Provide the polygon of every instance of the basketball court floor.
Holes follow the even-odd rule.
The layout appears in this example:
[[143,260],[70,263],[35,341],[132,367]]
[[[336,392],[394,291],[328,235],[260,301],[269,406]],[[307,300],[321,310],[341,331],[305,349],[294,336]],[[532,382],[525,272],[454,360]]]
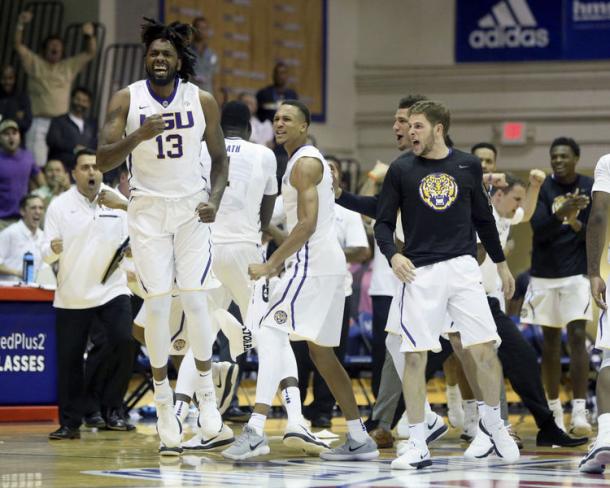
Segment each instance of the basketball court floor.
[[[587,445],[574,449],[536,448],[535,443],[536,427],[530,415],[511,415],[512,426],[524,440],[525,445],[518,465],[506,466],[497,458],[479,462],[466,461],[462,456],[467,445],[459,439],[460,431],[450,428],[446,436],[432,444],[433,466],[422,471],[410,472],[391,470],[390,463],[395,456],[394,448],[381,450],[381,458],[373,462],[326,462],[285,448],[281,442],[285,419],[269,419],[265,428],[270,440],[271,454],[243,462],[234,462],[224,459],[217,451],[202,453],[188,450],[178,458],[162,458],[157,454],[158,440],[153,419],[142,420],[134,413],[132,419],[138,427],[134,432],[101,431],[81,429],[81,440],[49,441],[46,435],[57,427],[51,423],[0,423],[0,488],[145,487],[280,487],[295,488],[318,487],[340,487],[477,488],[514,488],[587,487],[610,486],[610,475],[582,475],[577,469],[579,461],[587,450]],[[428,383],[428,395],[433,406],[441,407],[445,404],[444,381],[438,378]],[[368,381],[353,380],[358,405],[365,406],[372,399]],[[240,405],[250,405],[254,399],[255,382],[245,379],[238,390]],[[338,435],[336,443],[342,442],[347,429],[343,418],[334,418],[331,432]],[[519,399],[507,383],[507,398],[513,410],[518,410]],[[185,441],[192,435],[196,417],[191,414],[185,427]],[[139,405],[152,403],[152,394],[148,393]],[[229,423],[237,435],[244,424]],[[309,393],[306,404],[312,399]]]
[[[222,487],[283,487],[296,488],[341,486],[366,487],[370,486],[426,488],[431,487],[529,488],[610,486],[610,475],[581,475],[576,467],[587,447],[570,450],[534,447],[535,427],[530,417],[521,418],[513,417],[513,422],[526,443],[519,464],[505,467],[497,458],[482,462],[468,462],[461,456],[466,446],[459,441],[459,433],[451,428],[446,436],[432,445],[433,467],[417,472],[392,471],[389,465],[395,454],[391,449],[382,450],[382,458],[373,462],[325,462],[315,458],[305,457],[285,448],[281,442],[285,420],[269,420],[266,434],[270,436],[271,455],[243,462],[229,462],[216,452],[201,454],[187,451],[179,458],[160,458],[157,454],[157,440],[154,421],[138,422],[136,432],[83,431],[81,440],[48,442],[46,435],[53,429],[50,423],[0,424],[0,488],[58,487],[184,487],[199,486]],[[340,435],[346,433],[345,422],[335,418],[332,430]],[[243,424],[233,424],[234,431],[239,432]],[[188,435],[193,426],[192,422],[186,430]]]

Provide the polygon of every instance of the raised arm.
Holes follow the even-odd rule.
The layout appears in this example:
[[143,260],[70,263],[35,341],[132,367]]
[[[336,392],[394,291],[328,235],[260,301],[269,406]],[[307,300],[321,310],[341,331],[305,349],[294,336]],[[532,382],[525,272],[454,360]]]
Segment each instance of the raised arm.
[[210,174],[211,182],[211,192],[209,202],[218,210],[228,179],[228,162],[224,137],[220,124],[220,118],[218,106],[212,95],[204,91],[200,90],[199,95],[206,122],[206,127],[204,136],[211,159],[211,170]]
[[15,49],[23,61],[23,58],[28,56],[28,54],[34,54],[23,43],[23,32],[25,28],[25,25],[29,23],[32,19],[33,15],[31,11],[22,11],[19,15],[16,27],[15,29],[14,44]]
[[85,48],[85,52],[90,60],[94,58],[97,52],[97,40],[95,34],[95,25],[91,22],[87,22],[83,24],[82,29],[83,34],[87,41]]
[[530,221],[535,212],[539,194],[541,186],[546,176],[543,170],[536,169],[530,170],[529,179],[529,184],[527,189],[525,201],[523,205],[524,216],[521,222],[526,222]]
[[125,136],[125,131],[130,102],[130,91],[126,88],[115,93],[110,102],[107,113],[96,155],[98,168],[103,172],[109,171],[121,165],[136,146],[145,140],[150,139],[162,133],[165,125],[160,114],[155,114],[145,119],[143,125],[129,135]]

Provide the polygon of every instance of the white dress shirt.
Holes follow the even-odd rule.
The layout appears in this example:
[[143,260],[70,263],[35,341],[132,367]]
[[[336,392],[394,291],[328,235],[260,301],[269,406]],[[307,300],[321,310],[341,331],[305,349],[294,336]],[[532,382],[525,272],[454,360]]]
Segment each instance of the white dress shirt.
[[[45,227],[46,242],[43,249],[43,259],[49,263],[59,260],[58,284],[53,305],[58,308],[77,309],[91,308],[102,305],[120,295],[130,295],[125,272],[120,268],[113,272],[104,285],[101,280],[117,249],[127,236],[127,212],[98,206],[97,199],[92,202],[78,191],[77,186],[74,187],[55,198],[50,204],[46,214]],[[58,255],[53,252],[50,245],[53,239],[63,239],[63,252]],[[102,184],[100,189],[115,192],[111,187]]]
[[[25,224],[23,219],[5,228],[0,234],[0,263],[8,268],[22,271],[24,253],[31,252],[34,260],[34,276],[36,276],[42,264],[42,249],[45,242],[45,237],[43,229],[37,229],[33,234]],[[20,277],[4,274],[0,274],[0,281],[17,282],[21,281]]]

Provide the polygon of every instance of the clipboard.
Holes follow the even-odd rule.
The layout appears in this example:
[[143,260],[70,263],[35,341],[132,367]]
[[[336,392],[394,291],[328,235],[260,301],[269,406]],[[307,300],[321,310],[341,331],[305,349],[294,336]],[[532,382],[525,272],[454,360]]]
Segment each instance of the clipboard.
[[130,241],[128,236],[120,245],[115,252],[108,266],[107,267],[101,280],[101,284],[105,284],[108,279],[119,266],[125,256],[125,252],[128,246]]

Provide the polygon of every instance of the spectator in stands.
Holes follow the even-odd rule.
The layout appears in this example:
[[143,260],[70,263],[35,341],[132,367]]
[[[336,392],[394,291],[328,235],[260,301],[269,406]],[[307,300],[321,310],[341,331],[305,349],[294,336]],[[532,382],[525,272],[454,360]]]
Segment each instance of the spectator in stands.
[[95,154],[92,150],[82,150],[77,154],[75,169],[71,172],[77,184],[55,199],[48,208],[45,223],[46,242],[43,251],[43,258],[47,263],[59,262],[58,287],[55,295],[58,371],[58,396],[60,419],[60,428],[48,435],[50,439],[56,440],[80,438],[79,430],[86,407],[84,395],[83,358],[91,328],[95,322],[104,327],[108,346],[106,359],[99,377],[105,379],[101,401],[105,408],[108,427],[117,430],[128,430],[122,410],[123,397],[126,392],[132,369],[131,307],[125,272],[119,268],[110,273],[103,284],[102,280],[117,250],[127,237],[126,211],[112,209],[98,203],[100,189],[113,192],[111,188],[101,184],[103,174],[97,169]]
[[238,100],[243,102],[248,106],[251,116],[250,120],[251,132],[250,141],[256,143],[265,145],[268,147],[273,148],[274,144],[274,136],[272,124],[270,120],[260,121],[257,117],[258,104],[255,96],[247,92],[243,92],[238,96]]
[[266,120],[272,121],[281,101],[288,99],[297,99],[298,96],[296,91],[288,87],[288,67],[284,62],[280,61],[274,66],[273,73],[273,83],[257,92],[256,96],[258,104],[258,111],[257,115],[259,120],[263,122]]
[[92,103],[92,94],[86,87],[76,87],[72,92],[69,112],[52,119],[46,139],[49,152],[48,159],[58,159],[64,162],[68,168],[74,168],[75,152],[83,148],[95,149],[97,145],[97,122],[88,116]]
[[46,208],[47,208],[52,199],[70,188],[71,184],[70,177],[63,162],[58,159],[50,159],[44,167],[44,173],[46,181],[46,184],[36,189],[32,193],[42,198]]
[[26,24],[32,20],[32,12],[24,11],[19,16],[15,32],[15,48],[21,60],[24,69],[28,76],[28,93],[31,99],[33,119],[31,127],[27,134],[26,141],[26,147],[33,153],[38,166],[43,167],[47,160],[47,152],[46,137],[52,118],[66,113],[69,107],[71,86],[78,73],[95,57],[97,50],[94,25],[90,22],[83,24],[82,31],[87,41],[85,51],[72,57],[63,59],[64,47],[62,39],[56,35],[51,35],[44,40],[42,47],[42,56],[36,54],[23,44],[23,32]]
[[194,30],[194,34],[191,46],[195,52],[197,57],[195,65],[195,75],[192,81],[203,90],[208,92],[217,97],[218,93],[218,86],[216,74],[219,72],[219,60],[217,55],[214,50],[209,47],[209,37],[210,28],[206,17],[196,17],[192,24]]
[[21,199],[19,207],[22,219],[6,228],[0,233],[0,281],[6,281],[19,282],[23,277],[23,259],[26,252],[32,253],[34,261],[34,276],[36,276],[42,264],[41,254],[44,241],[44,233],[40,227],[44,213],[44,204],[41,198],[32,194],[28,194]]
[[18,123],[21,135],[22,146],[23,146],[24,136],[30,127],[32,120],[31,106],[29,96],[24,92],[16,92],[16,75],[15,68],[10,65],[6,65],[1,68],[0,77],[0,115],[2,119],[10,119],[14,120]]
[[0,124],[0,231],[20,218],[19,203],[21,198],[27,195],[30,181],[35,188],[45,184],[44,176],[37,166],[31,153],[27,150],[21,148],[19,127],[16,121],[9,119],[5,119]]

